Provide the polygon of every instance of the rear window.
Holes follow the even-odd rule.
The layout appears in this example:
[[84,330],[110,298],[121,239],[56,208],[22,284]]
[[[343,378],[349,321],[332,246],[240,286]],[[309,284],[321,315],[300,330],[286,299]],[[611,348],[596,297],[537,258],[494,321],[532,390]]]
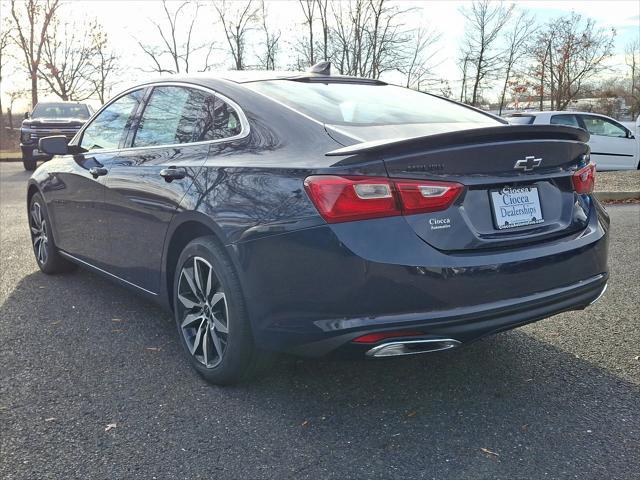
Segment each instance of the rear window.
[[523,116],[525,115],[520,115],[516,116],[511,116],[506,119],[510,123],[508,124],[517,125],[524,125],[533,124],[535,117],[531,115]]
[[43,104],[37,104],[32,113],[32,117],[37,118],[39,117],[44,118],[73,118],[86,119],[90,117],[90,112],[86,104],[47,103]]
[[355,83],[314,83],[286,80],[274,80],[244,84],[248,87],[289,106],[323,123],[335,125],[390,125],[440,123],[487,123],[492,125],[500,123],[487,115],[446,100],[424,93],[396,86]]

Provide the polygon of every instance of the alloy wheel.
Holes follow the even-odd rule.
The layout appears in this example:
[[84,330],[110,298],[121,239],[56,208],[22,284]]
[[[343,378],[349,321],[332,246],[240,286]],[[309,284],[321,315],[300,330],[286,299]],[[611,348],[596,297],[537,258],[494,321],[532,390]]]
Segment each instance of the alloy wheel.
[[180,329],[191,354],[198,362],[208,368],[214,368],[220,363],[225,353],[228,342],[229,329],[227,300],[221,285],[210,263],[204,258],[195,256],[184,264],[180,273],[177,296],[178,302],[176,306],[179,315]]
[[48,249],[49,245],[48,238],[48,229],[46,221],[42,211],[42,208],[38,202],[34,202],[31,208],[30,215],[30,225],[34,250],[38,261],[42,265],[46,264],[48,257]]

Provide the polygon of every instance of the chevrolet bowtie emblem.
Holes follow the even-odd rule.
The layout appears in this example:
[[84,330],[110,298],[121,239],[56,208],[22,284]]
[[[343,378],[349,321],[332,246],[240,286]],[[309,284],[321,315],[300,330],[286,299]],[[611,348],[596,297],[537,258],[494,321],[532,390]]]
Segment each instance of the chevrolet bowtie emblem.
[[542,163],[542,158],[536,158],[533,156],[528,156],[523,159],[517,160],[515,164],[514,169],[519,169],[525,171],[531,171]]

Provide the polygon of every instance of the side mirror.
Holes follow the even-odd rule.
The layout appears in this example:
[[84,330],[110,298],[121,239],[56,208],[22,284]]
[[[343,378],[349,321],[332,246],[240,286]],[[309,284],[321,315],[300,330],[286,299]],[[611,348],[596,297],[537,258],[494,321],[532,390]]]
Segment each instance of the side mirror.
[[25,112],[24,115],[24,119],[28,119],[30,118],[30,114],[29,112]]
[[38,149],[43,152],[52,155],[66,155],[69,151],[67,143],[67,138],[61,135],[59,136],[55,136],[45,137],[39,140]]
[[627,133],[627,138],[631,139],[635,139],[635,137],[632,131],[630,130],[628,130]]

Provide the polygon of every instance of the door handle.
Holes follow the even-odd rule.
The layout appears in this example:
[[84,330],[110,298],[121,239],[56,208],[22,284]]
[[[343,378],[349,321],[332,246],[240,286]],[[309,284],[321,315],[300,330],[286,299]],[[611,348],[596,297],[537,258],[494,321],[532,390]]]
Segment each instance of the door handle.
[[100,176],[106,175],[108,172],[107,168],[101,167],[92,167],[89,169],[89,173],[94,177],[92,178],[96,179]]
[[185,178],[186,174],[185,170],[181,168],[171,167],[160,170],[160,176],[164,178],[166,182],[170,182],[177,179],[181,179]]

